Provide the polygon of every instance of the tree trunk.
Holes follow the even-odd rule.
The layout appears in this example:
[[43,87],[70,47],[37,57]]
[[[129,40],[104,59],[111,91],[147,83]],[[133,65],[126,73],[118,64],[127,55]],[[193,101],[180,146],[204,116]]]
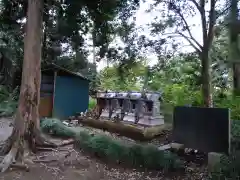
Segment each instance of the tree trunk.
[[234,96],[240,96],[240,62],[238,63],[233,63],[233,92]]
[[208,56],[208,52],[207,51],[203,51],[201,56],[202,66],[202,93],[204,106],[208,107],[212,107],[213,106],[212,101],[211,84],[211,80],[210,65],[210,61]]
[[15,122],[12,134],[6,143],[7,143],[4,149],[5,153],[9,152],[8,153],[0,165],[0,168],[2,168],[2,172],[8,169],[12,163],[16,160],[23,162],[25,154],[30,150],[35,151],[36,149],[36,145],[40,145],[44,144],[44,140],[40,137],[39,122],[39,115],[38,108],[40,100],[40,92],[41,70],[41,49],[42,27],[42,0],[28,0],[27,24],[25,40],[24,45],[24,56],[22,76],[22,80],[20,92],[19,103],[18,108],[16,114]]
[[240,94],[240,63],[239,59],[238,36],[238,14],[237,2],[236,0],[232,0],[231,3],[231,17],[230,36],[230,60],[232,61],[233,67],[232,65],[233,71],[233,93],[235,96],[239,96]]

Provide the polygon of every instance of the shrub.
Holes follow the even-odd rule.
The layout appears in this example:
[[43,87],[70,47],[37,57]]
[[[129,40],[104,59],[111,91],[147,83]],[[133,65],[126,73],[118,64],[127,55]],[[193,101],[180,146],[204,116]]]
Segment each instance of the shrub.
[[232,151],[230,156],[229,157],[225,156],[222,156],[220,163],[216,165],[216,166],[210,173],[210,179],[215,180],[223,179],[224,180],[226,179],[231,180],[239,179],[240,177],[240,121],[238,120],[232,120],[231,123],[231,147]]
[[240,97],[236,97],[228,96],[225,98],[218,99],[214,100],[216,101],[216,106],[219,107],[225,108],[229,108],[231,112],[231,119],[240,120]]
[[75,136],[75,132],[70,128],[64,125],[60,120],[52,118],[53,119],[49,118],[45,118],[40,121],[40,126],[42,131],[47,133],[51,133],[53,135],[63,137],[73,137]]
[[180,168],[181,166],[181,162],[176,155],[169,152],[159,151],[155,146],[135,144],[129,145],[123,144],[120,140],[116,140],[104,135],[99,135],[91,136],[86,132],[80,132],[77,136],[77,147],[92,153],[100,157],[106,158],[112,161],[121,163],[128,164],[134,167],[141,167],[151,169],[163,169],[167,170],[171,169]]
[[240,152],[238,151],[236,151],[228,157],[226,156],[222,156],[220,163],[210,172],[210,179],[213,180],[236,180],[240,178]]
[[43,131],[48,133],[50,132],[54,135],[68,137],[75,137],[76,141],[75,146],[84,150],[92,153],[100,157],[105,158],[111,161],[128,164],[134,167],[140,167],[152,169],[165,169],[163,170],[176,169],[182,167],[182,163],[176,155],[172,153],[163,151],[159,151],[156,146],[149,145],[131,144],[128,145],[118,140],[113,139],[105,135],[97,135],[93,136],[89,134],[89,133],[85,131],[81,131],[77,134],[70,128],[66,127],[60,120],[56,119],[51,119],[47,118],[41,120],[40,126]]
[[[163,112],[166,117],[167,121],[169,118],[171,122],[174,106],[192,105],[193,106],[202,106],[203,102],[202,101],[201,91],[199,90],[195,90],[189,86],[187,85],[175,84],[171,84],[173,85],[166,85],[163,90],[163,101],[162,106]],[[219,92],[217,92],[217,91],[213,93],[213,102],[215,107],[224,108],[229,108],[231,112],[231,119],[233,119],[240,120],[240,97],[234,97],[230,94]]]
[[4,86],[0,86],[0,116],[12,116],[15,112],[17,108],[18,102],[17,103],[18,97],[18,88],[15,89],[11,92],[9,92],[7,88]]
[[88,110],[92,110],[96,105],[97,104],[96,99],[94,99],[90,97],[89,99]]

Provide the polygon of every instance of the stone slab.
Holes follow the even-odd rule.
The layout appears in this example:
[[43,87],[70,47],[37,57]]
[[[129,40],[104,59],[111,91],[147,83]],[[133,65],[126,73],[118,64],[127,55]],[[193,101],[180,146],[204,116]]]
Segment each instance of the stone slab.
[[209,152],[208,155],[208,169],[210,170],[214,169],[214,167],[220,163],[221,159],[221,158],[223,155],[224,154],[213,152]]

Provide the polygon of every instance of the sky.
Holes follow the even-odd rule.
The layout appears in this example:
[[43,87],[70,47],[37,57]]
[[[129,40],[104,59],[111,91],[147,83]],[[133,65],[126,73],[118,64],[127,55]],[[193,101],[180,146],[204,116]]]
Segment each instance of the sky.
[[[139,10],[136,13],[136,21],[135,21],[137,28],[140,27],[144,30],[140,33],[147,36],[148,38],[150,35],[150,31],[147,25],[153,21],[155,17],[159,15],[159,12],[155,11],[148,13],[145,11],[150,8],[150,4],[154,1],[153,0],[149,0],[145,3],[141,3],[140,6]],[[197,15],[193,17],[186,18],[187,22],[191,28],[191,31],[193,36],[198,42],[202,43],[202,33],[200,23],[200,17],[197,13]],[[180,38],[176,40],[180,42],[181,42],[183,46],[182,45],[181,51],[184,52],[190,52],[195,50],[191,47],[187,45],[189,45],[187,41],[185,39],[181,38]],[[157,63],[157,59],[156,55],[152,54],[149,53],[147,56],[147,60],[149,63],[149,65],[153,65]],[[98,64],[98,68],[96,69],[100,70],[107,66],[107,63],[104,61],[100,61]],[[220,0],[219,3],[222,5],[224,2],[224,0]],[[208,3],[206,6],[206,10],[208,7]],[[195,26],[190,26],[195,24]],[[90,57],[90,61],[91,59],[93,57]]]

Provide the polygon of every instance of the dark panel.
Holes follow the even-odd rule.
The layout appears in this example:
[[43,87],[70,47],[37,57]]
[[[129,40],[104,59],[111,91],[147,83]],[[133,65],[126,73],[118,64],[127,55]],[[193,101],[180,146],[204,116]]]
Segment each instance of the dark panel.
[[54,76],[42,75],[41,79],[41,83],[44,84],[54,84]]
[[53,96],[53,93],[44,92],[40,92],[40,97],[46,97]]
[[46,92],[53,92],[54,90],[54,84],[41,84],[41,91]]
[[189,107],[175,107],[174,111],[173,124],[173,133],[174,141],[183,144],[187,147],[199,150],[206,152],[217,152],[224,153],[228,154],[230,147],[230,118],[229,120],[230,114],[229,109],[217,108],[211,108]]

